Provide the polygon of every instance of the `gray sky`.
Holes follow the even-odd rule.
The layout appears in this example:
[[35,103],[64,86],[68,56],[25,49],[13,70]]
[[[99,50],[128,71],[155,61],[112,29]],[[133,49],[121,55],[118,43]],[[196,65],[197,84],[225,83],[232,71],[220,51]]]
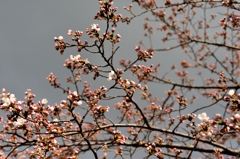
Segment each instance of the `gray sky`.
[[[1,1],[0,10],[0,47],[1,51],[0,58],[0,70],[1,74],[0,81],[0,88],[6,88],[7,92],[15,94],[18,100],[23,100],[24,93],[29,87],[36,96],[36,101],[47,98],[50,104],[59,103],[61,100],[66,98],[61,91],[51,87],[46,78],[51,71],[56,75],[63,86],[66,86],[66,77],[70,75],[69,71],[63,67],[64,60],[70,56],[78,54],[75,48],[67,49],[62,57],[54,48],[53,37],[63,36],[66,41],[70,42],[70,38],[66,35],[69,29],[76,30],[80,30],[84,32],[82,39],[88,39],[85,33],[86,28],[90,27],[91,24],[96,23],[100,24],[102,34],[104,28],[104,22],[96,21],[93,18],[99,7],[97,0],[93,1],[88,0],[68,1],[61,0],[41,1],[32,1],[22,0],[20,1]],[[120,58],[131,59],[135,59],[136,55],[133,47],[137,45],[140,40],[144,39],[143,34],[143,19],[148,15],[144,15],[140,18],[134,19],[130,25],[120,24],[116,31],[122,36],[119,50],[118,50],[115,62]],[[150,62],[155,64],[159,62],[162,64],[162,71],[166,72],[169,67],[173,64],[175,60],[184,59],[181,54],[172,51],[166,53],[160,53]],[[125,16],[127,12],[123,10],[123,6],[127,6],[132,2],[125,0],[115,0],[114,6],[118,6],[119,10],[118,12]],[[168,87],[149,85],[153,92],[158,93],[160,99],[164,97],[164,92]],[[92,55],[82,51],[81,56],[90,60],[88,61],[95,63],[99,62],[100,56]],[[157,46],[166,45],[161,42],[162,37],[158,36],[153,43]],[[102,79],[99,85],[94,85],[98,87],[109,81]],[[88,78],[83,77],[89,81],[92,75],[91,74]],[[207,101],[202,101],[198,106]],[[189,112],[194,109],[189,108]]]

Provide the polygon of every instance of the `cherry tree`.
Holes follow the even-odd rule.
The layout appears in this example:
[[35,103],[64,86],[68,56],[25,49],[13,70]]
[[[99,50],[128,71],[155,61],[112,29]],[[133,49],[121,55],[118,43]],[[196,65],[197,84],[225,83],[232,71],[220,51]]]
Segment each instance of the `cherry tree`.
[[[159,2],[152,0],[132,0],[132,4],[123,8],[130,15],[124,18],[111,1],[98,0],[100,7],[94,18],[95,22],[84,31],[78,31],[69,30],[67,34],[73,42],[68,42],[64,36],[54,37],[55,49],[62,54],[67,54],[70,47],[76,48],[76,53],[65,60],[64,67],[70,71],[73,76],[65,78],[70,87],[65,88],[60,83],[58,78],[51,72],[47,79],[51,85],[65,94],[67,98],[52,106],[47,104],[49,99],[44,99],[34,102],[35,96],[30,89],[25,92],[25,99],[17,99],[14,94],[2,88],[0,108],[7,115],[0,118],[2,125],[0,139],[0,158],[38,158],[42,159],[59,158],[75,159],[89,151],[93,158],[148,158],[153,157],[162,159],[167,158],[240,158],[240,151],[238,150],[240,139],[239,133],[240,129],[240,96],[237,92],[240,85],[238,81],[240,63],[239,26],[240,17],[237,13],[240,9],[240,2],[233,0],[185,0],[179,1],[167,0]],[[115,58],[121,48],[121,36],[118,32],[119,23],[126,25],[134,23],[134,19],[146,16],[143,25],[145,40],[140,40],[130,52],[135,53],[135,59],[129,61],[128,57],[124,57],[116,62]],[[96,64],[80,56],[83,52],[87,54],[99,54],[104,65]],[[158,58],[160,54],[171,54],[171,59]],[[81,80],[85,76],[93,78],[93,83]],[[97,21],[102,21],[106,24],[106,28],[101,28]],[[168,69],[160,63],[165,61],[171,64]],[[107,85],[99,85],[98,81],[104,79]],[[133,8],[140,8],[141,12],[136,13]],[[88,35],[89,39],[83,39],[83,34]],[[157,87],[162,96],[153,89]],[[153,63],[158,59],[159,63]],[[97,89],[92,88],[93,84]],[[114,101],[114,106],[110,105]]]

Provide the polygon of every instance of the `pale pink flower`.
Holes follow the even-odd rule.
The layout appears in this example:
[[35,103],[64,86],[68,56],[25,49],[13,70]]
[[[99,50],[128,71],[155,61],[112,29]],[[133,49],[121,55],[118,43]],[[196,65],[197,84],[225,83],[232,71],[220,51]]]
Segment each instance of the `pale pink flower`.
[[18,118],[17,121],[13,122],[14,126],[18,127],[16,126],[22,126],[26,121],[26,120],[22,118]]
[[73,31],[72,30],[68,30],[68,34],[69,36],[73,34]]
[[11,94],[9,100],[10,98],[10,100],[13,104],[16,100],[15,95],[13,94]]
[[78,107],[79,106],[82,105],[82,101],[81,100],[77,102]]
[[74,62],[80,61],[78,60],[81,58],[80,54],[76,55],[77,56],[70,55],[70,59]]
[[8,97],[2,97],[1,99],[3,102],[3,106],[8,106],[12,103],[15,103],[16,101],[15,95],[13,94],[12,94]]
[[198,119],[202,121],[203,122],[209,120],[209,118],[206,113],[206,112],[201,113],[203,114],[198,114]]
[[59,41],[63,41],[64,38],[61,36],[59,36],[58,39]]
[[99,24],[92,24],[91,27],[92,30],[96,30],[98,33],[100,30],[100,29],[98,25]]
[[228,93],[229,96],[233,96],[235,92],[233,89],[231,90],[229,90]]
[[1,99],[3,102],[3,106],[9,106],[11,103],[9,98],[5,98],[5,97]]
[[43,103],[41,104],[47,104],[48,102],[49,101],[45,98],[44,99],[43,98],[41,102]]
[[108,76],[108,80],[107,78],[108,81],[116,79],[116,75],[114,71],[111,71]]
[[52,120],[55,122],[58,122],[60,120],[56,118]]

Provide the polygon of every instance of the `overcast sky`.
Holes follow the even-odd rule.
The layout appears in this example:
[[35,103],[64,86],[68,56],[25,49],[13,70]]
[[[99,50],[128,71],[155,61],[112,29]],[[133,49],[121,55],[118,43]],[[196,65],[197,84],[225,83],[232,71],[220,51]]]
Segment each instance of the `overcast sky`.
[[[0,88],[6,88],[7,92],[14,93],[19,100],[23,100],[24,92],[28,89],[32,89],[32,92],[36,94],[36,101],[47,97],[49,104],[59,103],[61,100],[66,98],[61,91],[52,88],[46,79],[50,72],[54,73],[65,86],[66,77],[70,75],[69,71],[63,67],[64,60],[70,56],[78,54],[75,48],[67,49],[62,57],[54,48],[53,37],[63,36],[66,40],[70,42],[70,38],[66,35],[69,29],[76,30],[80,30],[84,32],[83,39],[86,38],[85,31],[92,23],[99,23],[101,28],[102,33],[104,29],[104,22],[95,21],[93,18],[99,8],[97,0],[88,0],[68,1],[62,0],[40,1],[31,1],[27,0],[15,1],[1,1],[0,10],[0,70],[1,74],[0,79]],[[144,15],[140,18],[134,19],[130,25],[120,24],[116,31],[122,36],[119,51],[118,49],[116,63],[119,58],[131,59],[135,59],[136,55],[133,47],[137,45],[140,40],[144,39],[143,34],[143,22],[147,15]],[[160,54],[153,59],[150,63],[161,63],[163,70],[169,68],[168,66],[172,65],[174,60],[185,59],[181,55],[173,51],[166,54]],[[118,6],[119,12],[123,15],[130,15],[122,7],[127,6],[132,2],[127,0],[119,0],[114,2],[114,6]],[[79,53],[85,58],[88,58],[90,62],[98,63],[100,56],[91,55],[84,52]],[[164,92],[166,87],[155,87],[152,91],[159,94],[159,99],[163,98]],[[157,47],[162,45],[161,41],[162,37],[157,37],[154,43]],[[109,81],[101,79],[102,84],[95,87],[98,87]],[[195,104],[198,105],[202,104],[206,101],[202,101],[201,104]],[[90,75],[89,80],[93,77]]]

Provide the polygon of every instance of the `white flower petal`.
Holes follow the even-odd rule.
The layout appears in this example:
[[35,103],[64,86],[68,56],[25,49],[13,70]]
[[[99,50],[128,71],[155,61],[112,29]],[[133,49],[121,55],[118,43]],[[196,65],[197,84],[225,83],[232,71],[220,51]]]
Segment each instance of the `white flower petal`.
[[198,119],[202,121],[203,122],[209,120],[209,118],[206,113],[206,112],[201,113],[203,114],[198,114]]
[[78,106],[82,105],[82,101],[81,100],[77,102]]
[[235,92],[233,89],[228,91],[228,95],[233,96]]
[[44,104],[48,103],[48,101],[45,97],[43,100],[42,98],[42,104]]

